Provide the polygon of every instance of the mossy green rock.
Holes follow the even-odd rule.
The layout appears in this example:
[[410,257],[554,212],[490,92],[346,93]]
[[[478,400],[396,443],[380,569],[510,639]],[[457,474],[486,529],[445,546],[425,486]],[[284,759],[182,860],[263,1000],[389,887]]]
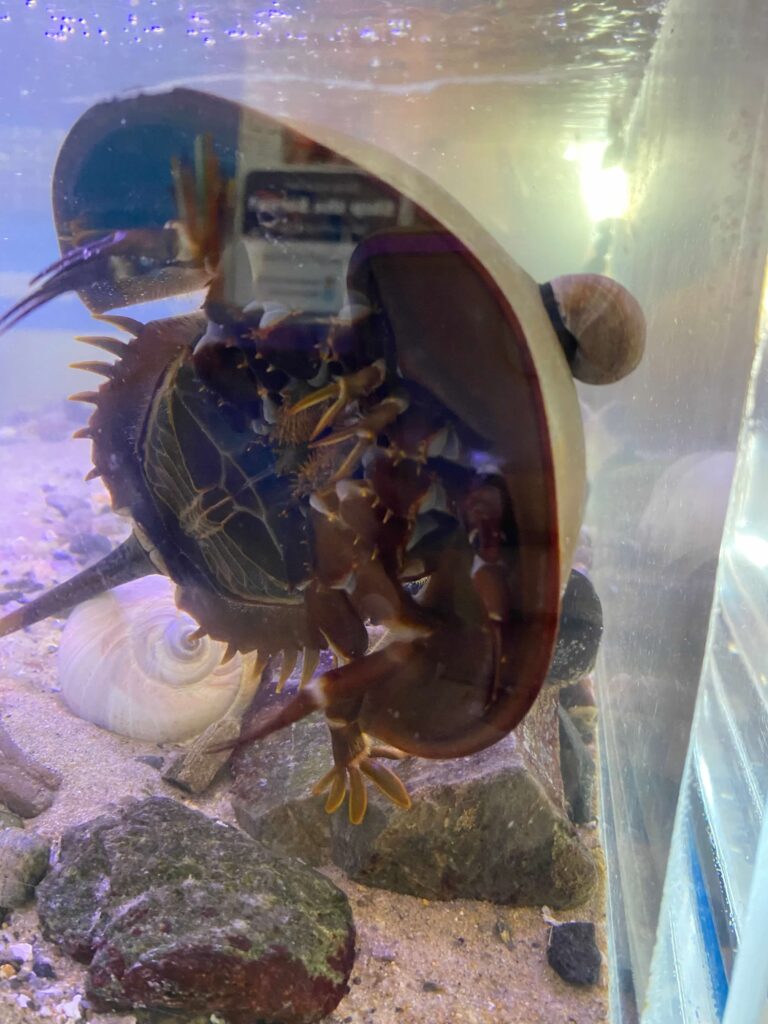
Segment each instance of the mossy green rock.
[[232,802],[240,825],[271,848],[318,862],[332,861],[357,882],[431,899],[471,898],[518,905],[545,905],[562,908],[578,905],[592,895],[599,876],[595,861],[566,814],[560,766],[558,691],[548,687],[516,732],[471,757],[442,761],[409,760],[389,763],[406,785],[414,804],[409,811],[398,809],[370,786],[368,810],[362,825],[350,826],[345,808],[330,816],[323,812],[324,797],[312,796],[312,786],[331,766],[327,726],[319,716],[310,717],[239,752],[233,761],[236,783]]
[[48,869],[50,842],[42,837],[15,827],[0,827],[0,907],[9,909],[19,907],[32,898],[36,886],[44,876]]
[[191,1016],[214,1012],[231,1024],[305,1024],[329,1014],[345,993],[354,957],[354,929],[347,897],[332,883],[300,862],[275,855],[243,833],[166,798],[153,798],[133,804],[120,814],[104,816],[68,831],[62,842],[60,862],[38,890],[39,911],[45,935],[77,958],[90,963],[87,994],[96,1008],[104,1010],[171,1010]]
[[[236,752],[231,763],[235,781],[232,791],[232,806],[239,825],[255,839],[267,843],[271,849],[295,856],[314,866],[329,863],[331,859],[330,819],[324,810],[325,796],[315,796],[312,792],[313,786],[328,770],[332,763],[327,723],[321,715],[313,715]],[[247,733],[249,726],[247,721],[243,729]]]
[[466,898],[516,905],[547,905],[561,910],[584,902],[593,892],[599,877],[595,861],[533,767],[516,736],[510,735],[494,746],[471,757],[442,762],[413,760],[396,767],[414,802],[406,813],[383,801],[372,801],[362,825],[352,827],[343,815],[334,815],[332,823],[332,858],[352,879],[365,884],[435,900]]

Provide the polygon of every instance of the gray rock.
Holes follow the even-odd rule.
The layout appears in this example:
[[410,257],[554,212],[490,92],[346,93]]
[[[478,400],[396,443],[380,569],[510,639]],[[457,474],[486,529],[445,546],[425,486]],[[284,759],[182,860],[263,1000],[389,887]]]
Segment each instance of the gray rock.
[[82,531],[74,534],[71,538],[69,544],[69,549],[77,558],[81,564],[87,564],[103,557],[112,551],[112,543],[104,534]]
[[[314,715],[264,739],[238,750],[231,761],[235,781],[232,791],[232,805],[239,825],[254,838],[268,844],[272,849],[296,856],[315,866],[331,861],[330,820],[324,809],[325,797],[312,796],[312,786],[330,769],[331,759],[328,728],[322,715]],[[278,697],[263,695],[258,710],[268,711],[279,701]],[[249,718],[243,725],[244,734],[253,718]]]
[[589,897],[597,881],[595,861],[579,839],[566,815],[560,767],[556,692],[544,693],[518,731],[494,746],[471,757],[439,762],[412,759],[393,765],[414,799],[411,811],[400,811],[371,789],[368,812],[362,825],[350,826],[342,812],[325,816],[322,798],[311,796],[311,787],[327,770],[331,761],[327,728],[320,717],[307,719],[240,752],[235,762],[236,784],[233,802],[240,826],[270,846],[318,863],[330,858],[358,882],[432,899],[473,898],[520,905],[545,903],[555,908],[575,905]]
[[211,784],[230,757],[232,752],[230,745],[234,746],[240,733],[241,724],[239,715],[226,715],[217,721],[212,723],[181,752],[173,756],[169,764],[163,771],[162,777],[166,781],[190,793],[198,794],[202,792]]
[[10,811],[23,817],[34,817],[50,806],[61,783],[61,777],[59,773],[37,762],[13,741],[5,728],[0,725],[0,799]]
[[138,755],[133,759],[159,771],[163,769],[165,762],[165,757],[161,755]]
[[66,518],[77,512],[86,512],[90,515],[90,505],[88,501],[80,495],[57,491],[54,491],[47,494],[46,499],[46,504],[53,508]]
[[578,824],[585,824],[594,820],[596,812],[596,771],[593,751],[586,745],[577,725],[573,720],[571,711],[561,707],[559,711],[560,725],[561,765],[566,803],[571,820]]
[[2,588],[4,592],[3,596],[3,600],[9,600],[7,594],[19,594],[24,595],[44,589],[44,584],[37,580],[33,572],[27,572],[22,577],[3,581]]
[[21,829],[24,827],[24,820],[19,816],[15,814],[0,804],[0,830],[4,828],[11,827]]
[[296,1024],[318,1020],[331,1011],[345,993],[354,957],[354,929],[347,899],[331,882],[297,861],[277,857],[238,830],[212,820],[170,799],[154,798],[131,804],[119,815],[101,817],[70,830],[62,839],[60,862],[38,889],[38,908],[45,936],[77,958],[90,963],[86,994],[96,1010],[178,1012],[182,1018],[215,1013],[231,1024],[252,1024],[256,1020]]
[[518,905],[547,904],[557,909],[577,905],[589,897],[597,882],[596,864],[527,762],[514,736],[510,736],[495,746],[472,757],[442,764],[415,760],[401,767],[399,774],[414,799],[411,811],[405,814],[380,802],[370,808],[362,825],[353,828],[340,814],[333,818],[333,858],[355,881],[430,899],[471,898]]
[[0,907],[15,908],[22,905],[33,897],[36,886],[44,876],[48,868],[50,849],[50,843],[34,833],[11,827],[0,830]]

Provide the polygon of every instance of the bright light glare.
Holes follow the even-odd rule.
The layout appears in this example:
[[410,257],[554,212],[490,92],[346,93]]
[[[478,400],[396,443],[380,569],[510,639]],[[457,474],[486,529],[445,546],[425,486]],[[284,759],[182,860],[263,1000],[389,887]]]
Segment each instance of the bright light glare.
[[765,570],[768,566],[768,541],[761,537],[751,534],[742,533],[735,536],[734,541],[734,546],[737,552],[755,565],[758,569]]
[[618,165],[603,168],[603,159],[608,141],[572,142],[567,148],[564,154],[565,159],[576,163],[579,169],[581,189],[584,202],[591,219],[596,222],[611,218],[623,218],[629,209],[629,184],[627,175],[623,168]]

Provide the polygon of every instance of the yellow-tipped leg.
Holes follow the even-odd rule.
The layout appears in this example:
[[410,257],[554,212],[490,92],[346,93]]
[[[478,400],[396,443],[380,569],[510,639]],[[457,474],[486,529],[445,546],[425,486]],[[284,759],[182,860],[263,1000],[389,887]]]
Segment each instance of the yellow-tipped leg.
[[363,821],[367,807],[367,792],[361,769],[355,766],[350,766],[347,770],[349,781],[349,819],[352,825],[358,825]]
[[348,403],[371,393],[384,381],[386,371],[383,359],[375,362],[355,372],[339,378],[331,383],[310,393],[299,400],[288,409],[288,415],[294,415],[323,402],[332,400],[332,405],[322,415],[313,429],[310,440],[314,440],[326,429],[331,426],[342,412]]
[[367,757],[363,757],[355,763],[346,766],[336,765],[314,786],[312,791],[314,795],[320,795],[328,791],[325,806],[326,813],[334,813],[343,805],[349,781],[349,820],[354,825],[360,824],[364,819],[368,802],[366,786],[366,779],[370,780],[382,794],[394,804],[403,809],[410,809],[411,801],[404,785],[394,772]]
[[319,795],[327,789],[329,790],[325,805],[326,812],[330,814],[335,812],[343,804],[346,793],[346,775],[344,770],[334,767],[313,789],[314,795]]
[[360,769],[374,784],[384,796],[397,806],[406,809],[411,808],[411,801],[408,793],[402,782],[392,770],[369,759],[367,759],[360,764]]
[[355,825],[360,824],[365,816],[368,801],[366,785],[368,781],[372,782],[388,800],[402,808],[410,808],[411,801],[403,784],[392,771],[371,759],[373,755],[394,758],[405,756],[403,752],[387,744],[378,744],[362,731],[356,719],[359,702],[348,696],[333,709],[325,708],[330,732],[334,765],[313,788],[313,794],[318,795],[328,792],[324,810],[334,813],[343,803],[348,789],[349,793],[349,821]]
[[292,416],[323,402],[333,400],[332,404],[323,413],[314,427],[309,440],[313,440],[335,421],[348,401],[347,389],[345,383],[345,378],[338,380],[305,396],[291,406],[288,410],[288,414]]

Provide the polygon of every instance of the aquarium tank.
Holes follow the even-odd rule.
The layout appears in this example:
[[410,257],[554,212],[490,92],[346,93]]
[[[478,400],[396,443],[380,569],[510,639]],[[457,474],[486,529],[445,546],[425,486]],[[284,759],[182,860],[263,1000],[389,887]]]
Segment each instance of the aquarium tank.
[[758,1024],[768,1018],[766,798],[768,794],[768,291],[768,10],[761,2],[479,0],[246,2],[0,0],[0,470],[0,1024],[552,1024]]

